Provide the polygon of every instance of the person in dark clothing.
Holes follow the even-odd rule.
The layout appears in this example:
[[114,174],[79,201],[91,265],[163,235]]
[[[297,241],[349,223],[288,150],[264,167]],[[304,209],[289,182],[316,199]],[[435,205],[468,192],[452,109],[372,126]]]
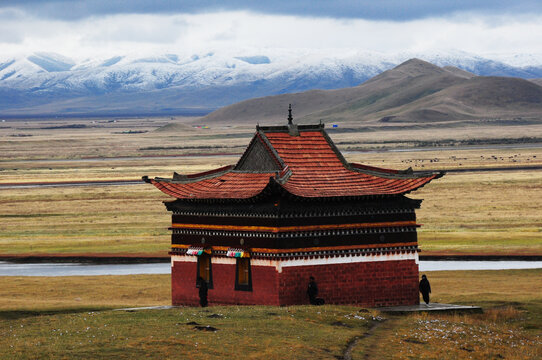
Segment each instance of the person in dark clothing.
[[199,288],[199,293],[200,303],[201,307],[206,307],[208,304],[207,295],[208,291],[208,287],[206,282],[202,277],[198,277],[197,283]]
[[310,304],[315,305],[323,305],[324,303],[324,299],[320,298],[317,297],[318,293],[318,289],[317,285],[313,276],[311,276],[309,280],[309,282],[307,290],[307,294],[309,297]]
[[316,305],[316,298],[318,294],[318,290],[317,285],[315,281],[315,278],[311,276],[309,282],[307,290],[307,294],[309,297],[310,304],[315,305]]
[[426,304],[428,304],[430,299],[429,294],[431,293],[431,289],[429,281],[427,279],[426,275],[422,275],[422,278],[419,284],[419,290],[422,294],[423,299]]

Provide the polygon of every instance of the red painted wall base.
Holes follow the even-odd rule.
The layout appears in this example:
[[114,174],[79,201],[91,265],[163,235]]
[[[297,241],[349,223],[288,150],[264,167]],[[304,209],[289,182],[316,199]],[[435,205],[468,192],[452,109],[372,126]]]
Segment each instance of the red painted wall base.
[[[275,266],[252,266],[252,291],[235,290],[235,264],[212,264],[213,287],[208,290],[208,304],[273,305],[293,305],[309,303],[306,292],[309,276],[314,276],[318,285],[319,291],[318,297],[323,298],[327,304],[352,304],[369,307],[419,304],[418,285],[418,266],[414,260],[359,262],[336,264],[293,266],[283,267],[279,273]],[[196,262],[174,261],[172,269],[172,305],[199,306],[198,290],[196,286]]]

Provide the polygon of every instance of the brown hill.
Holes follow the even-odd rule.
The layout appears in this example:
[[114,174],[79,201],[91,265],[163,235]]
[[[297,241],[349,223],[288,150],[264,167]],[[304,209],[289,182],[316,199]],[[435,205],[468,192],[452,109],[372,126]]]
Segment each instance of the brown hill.
[[476,75],[467,71],[460,69],[456,67],[450,66],[444,66],[443,69],[450,72],[455,75],[461,77],[468,79],[469,79],[476,76]]
[[[457,76],[452,72],[418,59],[412,59],[394,68],[382,73],[359,86],[355,88],[358,96],[330,107],[324,111],[316,112],[304,117],[304,120],[330,122],[351,121],[356,119],[365,120],[378,120],[382,118],[390,120],[393,113],[387,110],[392,109],[399,109],[427,96],[438,92],[450,86],[467,81],[464,77]],[[350,89],[343,89],[344,92],[353,93]]]
[[203,122],[251,123],[270,124],[283,121],[284,111],[291,102],[296,121],[306,123],[352,121],[375,122],[405,122],[420,123],[522,116],[542,113],[542,87],[532,82],[516,78],[494,77],[481,77],[453,67],[442,68],[418,59],[411,59],[393,69],[386,71],[356,87],[328,91],[318,90],[252,99],[222,108],[204,117]]
[[388,112],[393,114],[393,118],[384,120],[399,122],[433,122],[476,119],[511,118],[526,116],[538,116],[542,110],[542,87],[522,79],[498,77],[473,77],[467,81],[456,84],[399,108],[389,109]]

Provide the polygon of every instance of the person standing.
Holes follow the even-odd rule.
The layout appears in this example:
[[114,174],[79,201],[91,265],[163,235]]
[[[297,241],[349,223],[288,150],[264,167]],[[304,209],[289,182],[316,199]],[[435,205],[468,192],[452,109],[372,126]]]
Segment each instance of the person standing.
[[317,285],[313,276],[310,276],[310,277],[307,290],[307,294],[309,297],[310,304],[315,305],[316,305],[316,299],[318,294],[318,290]]
[[315,305],[322,305],[325,303],[324,299],[320,298],[317,297],[318,293],[318,289],[317,285],[313,276],[310,276],[307,290],[307,294],[309,297],[310,304]]
[[208,287],[206,281],[200,276],[197,281],[199,289],[199,293],[200,303],[201,307],[206,307],[208,304],[207,296],[208,292]]
[[422,275],[422,278],[419,284],[419,290],[421,293],[424,301],[427,305],[429,302],[430,297],[429,294],[431,293],[431,289],[429,281],[427,279],[426,275]]

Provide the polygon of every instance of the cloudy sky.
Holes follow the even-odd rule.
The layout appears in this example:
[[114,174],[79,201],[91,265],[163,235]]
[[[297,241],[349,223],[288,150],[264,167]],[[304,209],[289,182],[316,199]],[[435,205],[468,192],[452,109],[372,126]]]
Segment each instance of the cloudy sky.
[[336,52],[361,51],[389,53],[410,52],[433,52],[458,50],[481,55],[492,54],[517,55],[542,53],[542,2],[537,0],[407,0],[339,0],[333,1],[311,0],[244,1],[210,0],[178,1],[168,0],[0,0],[0,48],[3,54],[25,54],[42,51],[59,53],[79,60],[93,55],[108,56],[119,54],[185,53],[190,54],[205,51],[241,51],[273,49],[295,50],[301,48],[313,50],[332,50]]

